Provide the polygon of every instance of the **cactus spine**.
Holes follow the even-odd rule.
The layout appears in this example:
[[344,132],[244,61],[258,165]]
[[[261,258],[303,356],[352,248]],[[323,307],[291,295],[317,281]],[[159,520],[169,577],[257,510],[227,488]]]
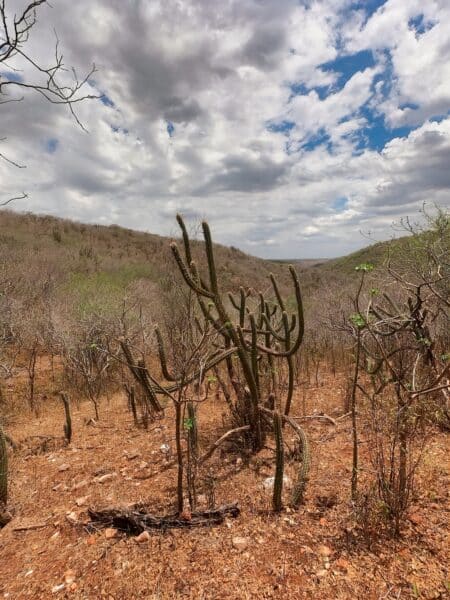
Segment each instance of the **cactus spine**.
[[273,419],[273,424],[276,447],[276,467],[274,480],[274,484],[272,505],[275,512],[280,512],[282,509],[282,494],[283,486],[284,464],[284,446],[283,442],[282,419],[278,412],[274,412]]

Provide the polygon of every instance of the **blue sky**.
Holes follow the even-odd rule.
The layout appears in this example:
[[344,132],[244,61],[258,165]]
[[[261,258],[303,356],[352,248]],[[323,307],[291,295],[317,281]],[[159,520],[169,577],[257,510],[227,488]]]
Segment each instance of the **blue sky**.
[[[449,206],[450,120],[450,3],[446,0],[278,0],[231,0],[227,4],[196,0],[158,2],[61,0],[52,8],[45,6],[30,42],[44,64],[53,61],[55,28],[66,60],[81,75],[94,62],[99,67],[88,87],[100,99],[78,105],[78,116],[89,133],[78,128],[68,112],[46,105],[37,97],[25,97],[24,102],[2,105],[2,149],[28,166],[17,175],[7,164],[0,163],[5,195],[25,188],[29,195],[26,206],[15,208],[56,214],[89,222],[114,223],[167,235],[175,233],[174,214],[180,210],[193,222],[208,218],[218,241],[264,257],[321,257],[342,255],[368,243],[359,232],[371,232],[376,240],[392,236],[391,223],[407,215],[416,216],[424,201]],[[0,76],[11,79],[31,76],[28,65],[10,64],[11,70]],[[117,36],[116,23],[121,22],[121,36]]]

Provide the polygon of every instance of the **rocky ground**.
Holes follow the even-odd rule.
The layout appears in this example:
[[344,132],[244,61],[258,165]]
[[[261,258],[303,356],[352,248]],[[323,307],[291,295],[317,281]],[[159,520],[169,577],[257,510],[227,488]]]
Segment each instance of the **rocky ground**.
[[[349,418],[330,421],[312,419],[304,422],[312,447],[312,466],[305,504],[295,511],[288,508],[276,516],[271,511],[270,477],[273,473],[273,454],[268,448],[248,464],[235,454],[217,452],[201,474],[205,483],[200,492],[200,505],[239,502],[241,515],[212,528],[160,531],[135,538],[110,530],[87,531],[88,507],[120,506],[141,501],[155,514],[162,515],[173,511],[175,496],[174,436],[170,409],[164,419],[150,425],[149,430],[135,429],[123,395],[102,402],[100,422],[91,423],[92,409],[88,402],[73,406],[74,436],[71,444],[65,447],[62,440],[63,408],[51,401],[38,420],[25,413],[13,418],[7,431],[20,445],[10,459],[10,502],[14,517],[0,532],[0,598],[132,599],[137,598],[248,599],[278,598],[353,599],[446,598],[450,596],[449,554],[450,474],[448,435],[433,431],[417,479],[417,492],[403,530],[403,538],[395,540],[372,528],[370,523],[357,527],[349,501],[351,453]],[[311,388],[297,397],[292,414],[324,412],[337,418],[342,412],[342,394],[338,379],[326,375],[318,388]],[[201,441],[205,446],[217,437],[222,421],[223,403],[216,399],[200,412]],[[287,466],[288,478],[294,478],[294,465]]]

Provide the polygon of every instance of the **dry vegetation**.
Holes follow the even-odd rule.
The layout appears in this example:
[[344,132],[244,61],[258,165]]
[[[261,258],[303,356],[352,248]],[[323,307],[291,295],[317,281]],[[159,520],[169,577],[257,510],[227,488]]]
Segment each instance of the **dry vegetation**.
[[[8,489],[3,491],[3,528],[0,532],[0,591],[5,598],[387,598],[446,598],[450,592],[449,561],[448,364],[449,216],[440,211],[431,215],[427,232],[411,228],[409,238],[356,256],[298,269],[305,308],[286,265],[255,259],[235,250],[209,245],[209,230],[204,226],[206,244],[185,240],[173,258],[166,239],[113,227],[88,226],[46,217],[0,213],[2,265],[2,386],[0,422],[7,435],[0,452],[8,461]],[[121,518],[101,523],[94,512],[108,507]],[[218,510],[217,524],[210,521],[210,509]],[[136,529],[135,515],[149,519]],[[235,502],[240,511],[226,511]]]

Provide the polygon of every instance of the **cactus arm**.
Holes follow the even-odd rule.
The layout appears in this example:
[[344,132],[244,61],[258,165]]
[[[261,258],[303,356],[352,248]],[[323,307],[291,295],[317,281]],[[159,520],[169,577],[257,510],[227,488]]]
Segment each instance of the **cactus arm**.
[[255,318],[252,312],[249,318],[250,318],[251,332],[251,364],[254,378],[259,398],[260,392],[259,374],[258,365],[258,355],[257,342],[258,336]]
[[192,261],[192,256],[189,236],[183,219],[181,215],[177,213],[176,218],[182,232],[182,236],[186,262],[189,265]]
[[210,298],[214,298],[214,294],[207,290],[199,286],[193,279],[187,267],[180,254],[177,246],[174,241],[170,246],[174,257],[176,261],[180,271],[187,285],[194,291],[199,295]]
[[202,226],[205,243],[209,274],[211,290],[216,298],[219,294],[219,291],[217,278],[217,274],[215,265],[213,247],[211,235],[208,223],[206,221],[202,221]]
[[273,495],[272,503],[274,512],[280,512],[282,509],[282,494],[283,486],[284,464],[284,447],[282,425],[282,418],[278,412],[273,412],[273,426],[276,445],[276,467],[275,471]]
[[294,343],[289,350],[281,351],[277,351],[262,345],[258,343],[258,349],[261,351],[274,356],[285,357],[295,354],[299,348],[303,340],[304,332],[304,322],[303,305],[299,281],[296,273],[293,267],[290,265],[289,270],[293,281],[297,305],[297,335]]
[[285,305],[281,295],[279,291],[278,285],[275,278],[273,274],[271,272],[270,277],[270,278],[277,300],[277,301],[282,311],[285,311]]
[[163,376],[168,381],[175,382],[178,378],[174,374],[170,372],[168,368],[166,355],[163,341],[161,333],[158,327],[159,326],[155,326],[155,333],[157,340],[157,344],[159,359]]
[[[304,494],[309,477],[309,472],[311,464],[310,449],[308,439],[303,429],[289,416],[282,414],[280,416],[284,422],[290,425],[297,435],[301,444],[302,456],[302,462],[298,472],[297,480],[292,493],[291,501],[291,505],[296,508],[304,500]],[[274,411],[260,405],[260,412],[273,418]]]

